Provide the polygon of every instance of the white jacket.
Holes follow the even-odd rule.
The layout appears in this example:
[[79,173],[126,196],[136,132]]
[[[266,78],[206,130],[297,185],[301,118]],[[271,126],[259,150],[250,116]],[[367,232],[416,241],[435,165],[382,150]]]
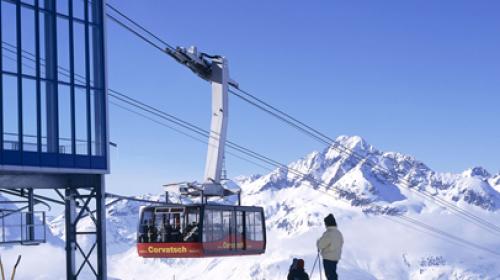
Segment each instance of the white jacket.
[[331,226],[326,228],[327,229],[320,239],[317,242],[317,246],[320,251],[323,258],[327,260],[336,261],[340,260],[342,251],[343,241],[344,243],[343,237],[340,231],[335,226]]

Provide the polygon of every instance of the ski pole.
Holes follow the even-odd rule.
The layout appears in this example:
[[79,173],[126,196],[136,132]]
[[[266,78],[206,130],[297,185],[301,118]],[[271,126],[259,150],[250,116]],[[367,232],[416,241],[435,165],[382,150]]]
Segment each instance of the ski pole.
[[14,280],[15,278],[16,270],[19,264],[21,259],[21,255],[18,256],[18,257],[15,265],[11,276],[11,280]]
[[318,260],[319,254],[318,254],[314,262],[313,267],[310,273],[310,278],[312,279],[313,274]]
[[3,265],[1,258],[1,255],[0,258],[0,270],[2,278],[2,280],[5,280],[5,275]]
[[322,260],[321,262],[320,252],[318,251],[319,266],[318,268],[320,276],[320,280],[322,280],[322,271],[321,267],[323,266],[321,264]]

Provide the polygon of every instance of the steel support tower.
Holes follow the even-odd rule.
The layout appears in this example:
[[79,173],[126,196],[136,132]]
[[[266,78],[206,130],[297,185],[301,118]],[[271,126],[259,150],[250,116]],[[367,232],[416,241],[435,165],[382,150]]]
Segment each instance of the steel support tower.
[[[20,234],[14,238],[1,231],[0,245],[5,244],[34,245],[45,241],[45,215],[37,215],[39,204],[64,206],[66,265],[66,279],[86,278],[107,279],[106,263],[105,174],[109,174],[109,144],[106,54],[105,0],[0,0],[0,37],[2,44],[0,51],[0,195],[4,197],[15,197],[10,208],[4,207],[5,201],[0,204],[0,221],[20,215]],[[54,269],[62,269],[59,264],[54,264]],[[42,221],[43,227],[41,234],[39,226]],[[92,223],[81,224],[84,219]],[[48,189],[52,195],[46,195]]]

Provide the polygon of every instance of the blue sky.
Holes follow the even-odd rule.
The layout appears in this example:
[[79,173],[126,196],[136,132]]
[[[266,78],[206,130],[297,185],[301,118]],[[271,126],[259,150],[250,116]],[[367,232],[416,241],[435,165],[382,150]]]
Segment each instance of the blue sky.
[[[437,171],[460,172],[469,167],[483,166],[493,173],[500,171],[500,16],[500,2],[496,1],[177,1],[124,1],[110,0],[109,2],[172,44],[183,46],[195,45],[204,52],[224,55],[229,58],[231,75],[245,89],[333,137],[344,134],[361,136],[380,150],[400,152],[414,156]],[[119,144],[112,152],[112,173],[108,178],[108,190],[125,193],[160,192],[161,184],[182,180],[199,180],[203,175],[206,146],[113,106],[110,113],[111,127],[111,140]],[[109,86],[208,129],[210,118],[210,86],[164,54],[160,53],[112,22],[108,22],[108,52]],[[283,162],[289,162],[323,146],[233,97],[230,101],[229,139]],[[227,165],[230,176],[265,172],[261,168],[228,156]]]

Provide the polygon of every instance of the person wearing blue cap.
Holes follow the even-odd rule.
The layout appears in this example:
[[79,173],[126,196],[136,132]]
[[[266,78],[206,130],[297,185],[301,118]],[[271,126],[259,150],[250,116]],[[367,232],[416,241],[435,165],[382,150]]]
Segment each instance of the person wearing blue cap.
[[289,273],[287,277],[287,280],[309,280],[309,277],[305,271],[304,267],[305,263],[303,259],[298,259],[294,258],[291,266],[290,267]]

